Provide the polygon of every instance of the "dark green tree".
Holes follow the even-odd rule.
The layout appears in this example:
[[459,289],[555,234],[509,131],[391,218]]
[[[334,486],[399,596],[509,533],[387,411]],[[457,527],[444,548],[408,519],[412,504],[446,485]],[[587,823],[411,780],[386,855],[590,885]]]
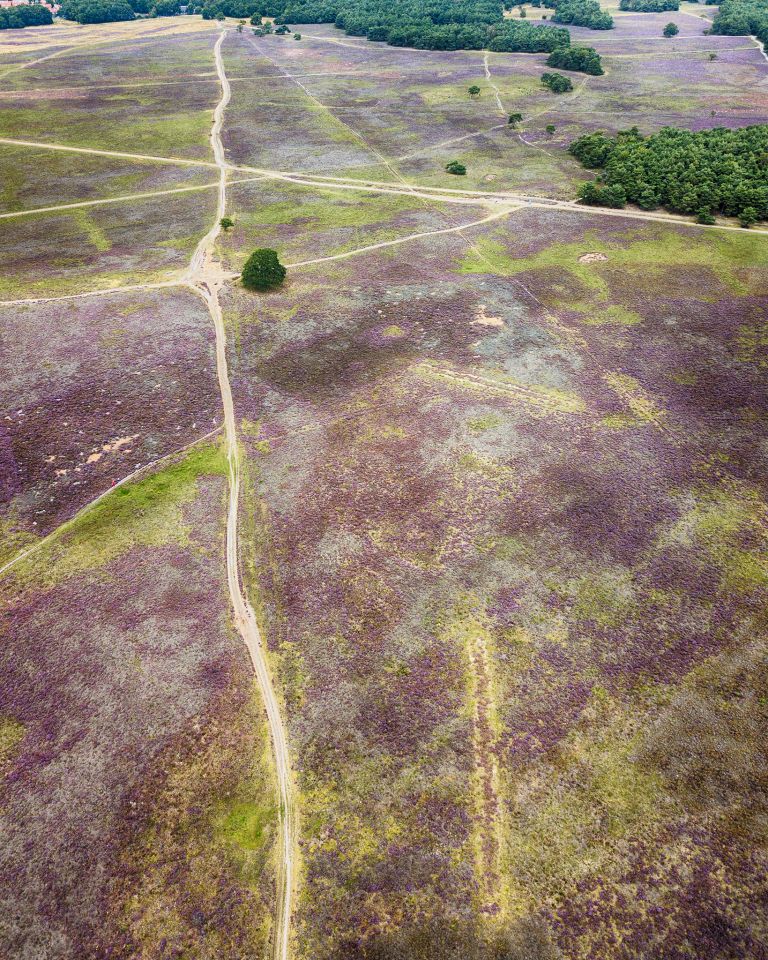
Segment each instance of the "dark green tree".
[[264,291],[280,286],[284,281],[286,274],[286,269],[280,262],[277,254],[274,250],[263,248],[254,251],[249,257],[243,267],[241,275],[241,280],[244,287],[251,290]]
[[547,87],[553,92],[557,94],[572,91],[573,85],[571,80],[563,75],[558,73],[544,73],[541,78],[542,84]]
[[454,160],[446,164],[445,171],[451,174],[462,176],[466,174],[466,167],[458,161]]
[[673,22],[669,22],[663,29],[663,36],[669,38],[675,36],[679,33],[679,29],[677,25]]
[[468,88],[468,93],[470,97],[474,99],[479,97],[481,93],[481,89],[478,85],[473,85]]

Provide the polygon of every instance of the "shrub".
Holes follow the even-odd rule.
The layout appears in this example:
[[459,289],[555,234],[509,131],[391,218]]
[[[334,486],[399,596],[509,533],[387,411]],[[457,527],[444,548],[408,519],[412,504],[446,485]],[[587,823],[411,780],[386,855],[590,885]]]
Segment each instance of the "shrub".
[[253,290],[264,291],[281,285],[286,275],[286,269],[280,262],[277,254],[274,250],[261,248],[254,251],[247,260],[242,270],[241,279],[243,286]]
[[446,172],[456,175],[466,175],[466,167],[458,161],[455,160],[448,163],[445,168]]
[[679,29],[675,23],[670,22],[664,27],[663,32],[663,36],[669,38],[673,37],[679,33]]
[[553,92],[557,94],[572,91],[573,85],[571,80],[561,74],[555,73],[544,73],[541,78],[542,84],[547,87]]
[[599,76],[604,74],[599,54],[592,48],[586,47],[560,47],[553,51],[547,59],[546,64],[549,66]]

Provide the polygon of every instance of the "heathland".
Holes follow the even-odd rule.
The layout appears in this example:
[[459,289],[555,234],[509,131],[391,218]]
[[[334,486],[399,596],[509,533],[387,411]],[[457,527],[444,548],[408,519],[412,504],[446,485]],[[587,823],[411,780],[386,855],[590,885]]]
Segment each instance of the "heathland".
[[[85,25],[63,22],[0,32],[0,432],[2,668],[0,684],[0,955],[9,960],[252,960],[758,960],[768,944],[767,664],[768,534],[768,188],[763,145],[768,114],[768,62],[755,38],[709,32],[715,9],[685,2],[652,13],[624,9],[603,3],[611,28],[574,26],[592,10],[558,11],[571,43],[509,52],[513,36],[535,45],[516,8],[501,32],[481,18],[479,49],[416,49],[313,22],[280,34],[231,19],[161,16]],[[255,249],[275,250],[288,274],[269,291],[246,289],[238,276]],[[525,24],[549,27],[552,12],[527,6]],[[570,83],[540,81],[553,68]]]

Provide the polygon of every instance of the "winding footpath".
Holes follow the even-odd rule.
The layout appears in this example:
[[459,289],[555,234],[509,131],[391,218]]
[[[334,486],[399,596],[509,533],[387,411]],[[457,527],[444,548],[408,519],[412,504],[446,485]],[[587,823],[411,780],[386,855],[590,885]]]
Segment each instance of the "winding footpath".
[[249,651],[266,710],[280,795],[280,847],[278,860],[277,899],[273,932],[273,960],[288,960],[292,906],[295,876],[296,820],[294,807],[292,781],[285,726],[272,681],[264,645],[255,614],[242,589],[239,570],[238,515],[241,480],[241,468],[233,401],[227,364],[225,327],[218,294],[225,276],[215,261],[215,244],[221,229],[220,222],[225,213],[228,167],[221,138],[224,114],[232,94],[220,52],[227,32],[223,29],[215,46],[215,60],[222,93],[214,113],[211,142],[216,164],[220,173],[217,211],[215,224],[197,246],[185,278],[186,285],[205,301],[214,324],[216,339],[216,365],[224,413],[224,432],[228,465],[229,493],[226,534],[227,582],[234,611],[236,627]]

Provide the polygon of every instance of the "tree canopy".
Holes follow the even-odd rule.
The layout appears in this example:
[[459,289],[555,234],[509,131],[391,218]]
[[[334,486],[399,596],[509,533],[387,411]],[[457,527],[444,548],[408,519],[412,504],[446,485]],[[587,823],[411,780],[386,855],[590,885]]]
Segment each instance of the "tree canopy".
[[612,137],[599,132],[582,136],[570,145],[569,152],[586,167],[602,170],[597,184],[586,184],[582,189],[582,199],[590,203],[605,203],[608,188],[613,206],[619,195],[645,209],[663,207],[675,213],[711,216],[714,212],[728,216],[754,218],[751,222],[768,219],[768,125],[755,125],[735,130],[717,128],[695,132],[668,127],[648,137],[641,135],[636,127]]
[[559,47],[551,53],[546,62],[547,66],[599,76],[604,74],[599,54],[591,47]]
[[84,24],[95,24],[107,22],[129,21],[135,18],[134,8],[125,0],[64,0],[58,14],[65,19],[71,20]]
[[567,77],[558,73],[543,73],[540,81],[554,93],[562,93],[571,91],[573,87],[572,81]]
[[711,29],[712,34],[756,36],[764,45],[768,43],[768,3],[764,0],[723,0],[715,17]]
[[619,9],[623,11],[644,12],[658,12],[675,11],[679,10],[679,0],[620,0]]
[[677,25],[672,22],[668,22],[665,26],[662,32],[664,37],[670,38],[677,35],[679,33],[679,29]]
[[4,8],[0,8],[0,30],[24,28],[30,26],[49,25],[53,23],[53,19],[50,9],[39,4],[26,4],[26,5]]
[[436,50],[487,49],[497,52],[548,52],[570,44],[570,35],[566,29],[503,19],[503,3],[499,0],[207,0],[203,10],[203,17],[214,18],[219,13],[236,19],[267,16],[292,24],[331,23],[348,34],[386,43],[394,46]]
[[249,289],[263,291],[281,285],[286,275],[286,268],[280,263],[277,253],[270,249],[263,248],[254,250],[244,264],[241,275],[242,285]]
[[602,11],[597,0],[557,0],[555,13],[552,18],[553,22],[585,27],[596,30],[607,30],[613,28],[614,24],[613,18],[607,13]]

